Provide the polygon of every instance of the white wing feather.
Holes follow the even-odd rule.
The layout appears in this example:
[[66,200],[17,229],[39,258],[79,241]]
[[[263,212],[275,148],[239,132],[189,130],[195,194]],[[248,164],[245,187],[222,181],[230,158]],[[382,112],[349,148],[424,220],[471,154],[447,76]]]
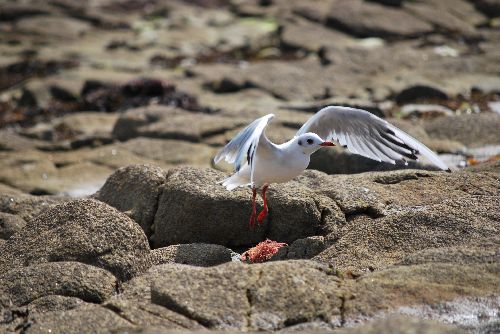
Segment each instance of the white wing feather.
[[235,166],[235,170],[237,173],[247,160],[250,167],[250,181],[253,186],[254,161],[255,153],[261,139],[268,141],[264,134],[264,130],[275,115],[273,114],[269,114],[254,121],[242,130],[223,148],[219,152],[214,158],[214,162],[217,164],[223,159],[227,162]]
[[449,169],[432,150],[411,136],[382,119],[364,110],[347,107],[334,106],[330,106],[322,109],[309,119],[299,130],[296,134],[296,136],[309,132],[315,133],[325,140],[333,140],[337,141],[352,153],[358,154],[377,161],[382,161],[394,164],[397,161],[401,161],[407,164],[407,158],[417,160],[417,154],[420,154],[441,169],[449,171]]

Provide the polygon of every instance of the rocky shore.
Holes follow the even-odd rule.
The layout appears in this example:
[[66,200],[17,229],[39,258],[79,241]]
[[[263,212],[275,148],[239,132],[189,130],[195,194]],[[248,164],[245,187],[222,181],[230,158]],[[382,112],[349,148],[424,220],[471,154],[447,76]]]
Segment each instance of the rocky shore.
[[[204,1],[107,0],[92,2],[56,0],[44,1],[4,1],[0,5],[0,327],[0,333],[138,333],[244,331],[371,333],[498,333],[500,326],[500,126],[499,1],[432,0]],[[213,155],[243,126],[263,114],[277,114],[267,133],[276,142],[288,140],[313,113],[329,103],[362,108],[393,123],[435,150],[452,169],[452,174],[433,170],[424,160],[406,167],[378,163],[336,148],[314,153],[309,169],[291,182],[269,187],[270,213],[262,225],[250,228],[251,194],[248,188],[229,192],[216,183],[228,175],[229,166],[212,166]],[[267,239],[280,244],[263,263],[252,263],[243,253]]]

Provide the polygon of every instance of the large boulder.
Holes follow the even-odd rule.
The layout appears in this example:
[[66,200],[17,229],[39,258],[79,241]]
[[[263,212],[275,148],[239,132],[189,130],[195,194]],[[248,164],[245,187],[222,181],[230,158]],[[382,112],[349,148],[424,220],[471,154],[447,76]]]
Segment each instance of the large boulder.
[[116,292],[116,286],[117,282],[115,277],[107,271],[96,267],[76,262],[57,262],[53,263],[42,263],[27,267],[12,270],[0,276],[0,307],[20,306],[25,305],[42,297],[53,295],[57,295],[71,297],[75,297],[88,302],[97,303],[101,303]]
[[5,272],[25,266],[39,263],[65,261],[78,261],[107,269],[121,279],[128,279],[145,270],[149,267],[149,255],[150,249],[146,238],[143,232],[137,224],[124,214],[102,202],[90,199],[72,201],[58,205],[38,215],[35,219],[31,220],[25,228],[10,238],[0,247],[0,272]]
[[[230,263],[210,268],[198,269],[188,266],[176,266],[164,265],[164,276],[153,282],[151,290],[151,298],[153,302],[187,316],[210,328],[219,329],[248,330],[276,330],[296,323],[310,321],[320,318],[327,322],[340,324],[342,302],[338,277],[329,274],[328,267],[313,262],[297,261],[283,261],[265,264],[247,265],[239,263]],[[189,285],[189,289],[182,288]]]
[[166,172],[157,167],[144,165],[131,165],[119,169],[109,177],[104,185],[93,197],[125,213],[136,222],[137,222],[147,236],[151,237],[151,226],[153,222],[157,207],[158,199],[160,195],[162,185],[166,179]]
[[[273,186],[268,190],[269,215],[263,225],[255,228],[249,227],[249,218],[251,211],[251,193],[248,189],[242,188],[229,192],[217,182],[227,177],[224,173],[209,169],[182,168],[170,170],[167,180],[162,190],[155,219],[154,246],[160,247],[176,244],[199,242],[212,243],[229,246],[248,246],[268,238],[284,242],[290,242],[299,238],[327,233],[335,228],[335,224],[341,221],[342,214],[333,201],[326,196],[316,195],[309,189],[299,183]],[[314,178],[316,174],[309,172],[310,178]],[[258,210],[263,209],[259,203]]]
[[386,267],[402,259],[408,254],[430,248],[457,246],[476,246],[484,243],[491,238],[498,240],[500,218],[498,212],[498,187],[495,174],[481,173],[451,173],[418,171],[401,171],[388,173],[368,173],[357,175],[332,177],[321,186],[320,192],[334,199],[345,214],[346,222],[334,233],[327,237],[333,242],[331,246],[316,256],[317,260],[335,263],[339,268],[355,270],[370,270]]

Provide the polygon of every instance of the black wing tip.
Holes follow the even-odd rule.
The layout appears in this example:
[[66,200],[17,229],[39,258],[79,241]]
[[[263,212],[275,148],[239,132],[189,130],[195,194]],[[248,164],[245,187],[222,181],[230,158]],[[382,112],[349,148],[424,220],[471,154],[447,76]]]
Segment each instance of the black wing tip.
[[452,173],[451,169],[449,168],[445,170],[447,173]]
[[410,159],[415,161],[418,160],[418,156],[417,156],[414,154],[409,154],[402,152],[397,152],[399,153],[403,156]]

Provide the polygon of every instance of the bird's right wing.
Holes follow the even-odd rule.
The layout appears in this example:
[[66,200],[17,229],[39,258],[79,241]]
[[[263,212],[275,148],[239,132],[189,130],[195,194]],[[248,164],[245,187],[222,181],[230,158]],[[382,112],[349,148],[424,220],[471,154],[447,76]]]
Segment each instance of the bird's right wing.
[[424,156],[435,165],[441,169],[449,171],[449,169],[434,152],[416,139],[384,120],[364,110],[338,106],[329,106],[320,110],[307,121],[299,130],[295,136],[308,132],[313,132],[326,140],[335,140],[348,149],[351,153],[358,154],[377,161],[382,161],[394,164],[398,160],[407,163],[407,159],[417,160],[417,154]]
[[223,158],[227,162],[235,166],[235,170],[237,173],[247,160],[251,170],[251,182],[253,186],[254,158],[260,139],[263,134],[265,129],[270,121],[274,116],[274,114],[269,114],[254,121],[241,131],[215,156],[214,161],[217,165]]

